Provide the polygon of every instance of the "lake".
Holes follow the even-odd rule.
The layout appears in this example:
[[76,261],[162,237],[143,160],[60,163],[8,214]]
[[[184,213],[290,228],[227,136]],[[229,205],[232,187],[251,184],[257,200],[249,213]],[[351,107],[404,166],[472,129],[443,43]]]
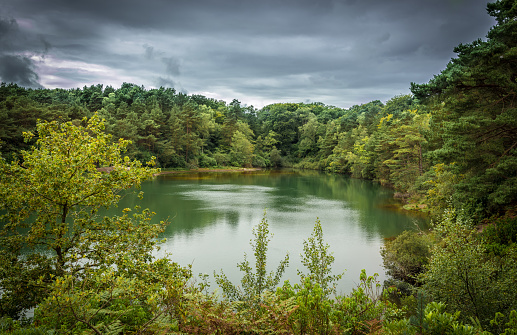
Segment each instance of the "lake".
[[333,269],[335,274],[346,271],[338,286],[338,292],[349,293],[358,283],[361,269],[366,269],[368,276],[378,272],[381,283],[385,278],[380,251],[384,238],[396,236],[403,231],[425,225],[425,220],[407,215],[388,206],[394,192],[371,182],[354,179],[342,175],[328,174],[314,171],[274,170],[268,171],[217,173],[187,173],[162,175],[142,184],[143,201],[132,195],[124,197],[118,209],[138,205],[157,213],[155,220],[168,220],[169,224],[163,236],[167,239],[158,255],[170,253],[173,260],[183,265],[192,264],[194,274],[207,273],[213,280],[213,272],[223,270],[231,281],[237,284],[242,276],[235,265],[242,261],[246,252],[252,265],[254,260],[250,242],[253,227],[261,221],[265,212],[273,237],[270,242],[268,256],[269,271],[275,268],[288,251],[290,264],[282,280],[288,279],[293,283],[298,282],[297,269],[305,271],[300,259],[304,241],[310,236],[316,220],[321,220],[325,241],[329,244],[335,258]]

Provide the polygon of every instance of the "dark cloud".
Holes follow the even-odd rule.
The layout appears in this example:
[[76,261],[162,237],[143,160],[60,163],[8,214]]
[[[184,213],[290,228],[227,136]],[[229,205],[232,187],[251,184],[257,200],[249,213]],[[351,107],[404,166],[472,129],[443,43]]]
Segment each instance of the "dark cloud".
[[[8,19],[0,20],[0,55],[17,57],[18,63],[30,66],[20,73],[30,74],[27,69],[39,74],[42,85],[54,86],[58,83],[71,87],[86,85],[101,83],[116,86],[127,80],[150,87],[181,85],[181,89],[228,100],[236,98],[245,103],[257,105],[279,101],[319,101],[343,107],[376,99],[386,100],[395,95],[409,92],[409,82],[425,82],[440,71],[454,55],[452,49],[460,43],[467,43],[484,36],[495,21],[485,13],[486,0],[442,0],[426,1],[404,0],[267,0],[257,1],[227,0],[223,1],[201,0],[184,1],[148,0],[107,1],[103,0],[78,1],[60,0],[3,0]],[[36,65],[31,55],[50,55]]]
[[19,40],[20,36],[19,32],[19,28],[16,21],[12,18],[4,18],[0,17],[0,52],[4,53],[11,51],[16,50],[16,42]]
[[163,57],[161,61],[165,64],[166,68],[165,72],[169,75],[179,75],[180,73],[180,67],[178,59],[177,59],[173,57]]
[[22,32],[16,19],[4,17],[0,16],[0,81],[10,83],[15,83],[24,86],[34,88],[41,88],[42,86],[39,82],[39,77],[36,71],[36,63],[30,56],[42,56],[51,48],[50,44],[41,36],[36,36],[28,35]]
[[154,47],[150,46],[146,44],[143,46],[145,50],[145,57],[147,60],[151,60],[154,59]]
[[3,50],[4,49],[8,48],[9,44],[11,43],[10,39],[11,39],[9,35],[11,35],[18,30],[18,27],[15,20],[13,19],[0,18],[0,47],[1,45]]
[[168,78],[158,77],[156,81],[156,86],[158,87],[171,88],[175,88],[175,82]]
[[0,78],[2,82],[12,83],[16,83],[24,87],[39,88],[43,87],[39,83],[39,78],[37,74],[34,70],[34,64],[32,60],[26,57],[20,56],[4,55],[0,55]]

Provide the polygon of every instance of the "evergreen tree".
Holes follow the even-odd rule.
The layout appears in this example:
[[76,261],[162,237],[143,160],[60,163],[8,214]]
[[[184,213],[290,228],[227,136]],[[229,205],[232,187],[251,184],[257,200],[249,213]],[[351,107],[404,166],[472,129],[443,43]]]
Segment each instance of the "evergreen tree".
[[443,135],[443,145],[432,152],[431,158],[439,162],[449,164],[453,163],[457,174],[464,174],[468,177],[459,182],[456,195],[461,202],[470,203],[470,207],[480,215],[514,206],[517,201],[517,55],[517,38],[516,3],[512,0],[501,0],[487,5],[489,14],[497,18],[497,24],[489,31],[486,41],[477,40],[469,44],[461,44],[454,49],[458,56],[450,62],[444,70],[427,84],[419,85],[413,83],[411,89],[417,98],[433,105],[435,130],[440,129]]

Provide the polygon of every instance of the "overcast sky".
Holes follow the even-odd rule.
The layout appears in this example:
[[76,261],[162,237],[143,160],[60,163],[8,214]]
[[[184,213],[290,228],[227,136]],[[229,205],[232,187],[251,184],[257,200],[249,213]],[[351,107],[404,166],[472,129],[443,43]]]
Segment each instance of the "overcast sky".
[[440,72],[454,55],[453,48],[460,43],[468,43],[484,37],[495,21],[485,13],[487,0],[203,0],[53,0],[0,0],[0,81],[14,82],[27,87],[72,88],[95,84],[111,85],[116,88],[126,81],[149,88],[168,87],[191,94],[200,94],[229,102],[235,98],[245,104],[259,107],[276,102],[319,102],[340,107],[348,107],[378,99],[384,102],[396,95],[409,93],[410,82],[424,83]]

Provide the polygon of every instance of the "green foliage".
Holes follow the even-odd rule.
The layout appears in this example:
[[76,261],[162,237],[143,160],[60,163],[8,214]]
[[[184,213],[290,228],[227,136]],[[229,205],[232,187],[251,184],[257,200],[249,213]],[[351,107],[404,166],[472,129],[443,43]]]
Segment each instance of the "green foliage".
[[295,321],[295,327],[300,334],[309,333],[330,334],[335,327],[331,324],[331,317],[333,306],[333,302],[329,299],[329,295],[336,292],[336,283],[343,275],[331,275],[334,258],[332,254],[328,251],[329,245],[324,243],[321,222],[317,220],[311,235],[303,244],[302,264],[309,270],[309,274],[298,270],[301,282],[300,284],[295,284],[293,288],[287,280],[282,288],[277,290],[277,294],[284,299],[294,299],[299,306],[294,315]]
[[508,217],[497,218],[494,222],[488,223],[483,231],[482,235],[484,239],[485,246],[487,251],[495,256],[503,257],[510,251],[515,248],[517,241],[517,219],[514,218]]
[[377,279],[378,273],[368,277],[365,270],[361,270],[360,282],[357,288],[353,289],[349,295],[341,297],[337,297],[336,315],[338,319],[337,321],[345,332],[349,334],[375,333],[381,329],[382,325],[392,320],[400,319],[402,315],[402,310],[388,300],[388,296],[393,293],[393,289],[383,290],[381,285]]
[[416,97],[426,102],[435,109],[435,130],[440,136],[442,143],[429,155],[438,162],[448,164],[455,163],[455,174],[467,176],[455,186],[455,198],[470,206],[469,210],[480,217],[496,211],[513,207],[517,198],[517,146],[517,124],[516,87],[515,74],[517,70],[515,59],[517,58],[515,33],[517,25],[515,21],[515,3],[511,0],[501,0],[488,4],[489,14],[497,17],[498,23],[488,32],[486,41],[477,40],[469,44],[461,44],[453,50],[458,54],[439,75],[435,76],[429,83],[421,85],[412,84],[412,91]]
[[514,282],[517,275],[517,248],[509,248],[503,256],[499,256],[486,252],[485,244],[480,241],[477,231],[471,228],[468,222],[463,219],[453,211],[449,211],[441,223],[436,226],[436,232],[442,241],[435,245],[432,250],[427,271],[421,277],[423,288],[432,298],[447,304],[447,308],[450,312],[461,311],[460,319],[466,321],[470,317],[477,318],[485,328],[496,311],[507,313],[511,310],[516,308],[517,294],[514,287]]
[[296,334],[329,334],[337,332],[337,325],[334,325],[331,319],[333,311],[334,302],[326,297],[325,293],[318,284],[311,280],[312,279],[308,277],[303,280],[301,284],[296,284],[292,286],[289,281],[285,281],[283,286],[277,290],[277,295],[284,300],[292,299],[298,307],[290,317],[290,321],[292,324]]
[[305,124],[301,126],[299,130],[300,134],[299,147],[298,145],[299,154],[302,158],[309,155],[313,156],[317,155],[319,150],[317,141],[322,134],[323,127],[318,121],[315,115],[311,113],[309,116],[309,120]]
[[311,235],[307,240],[303,242],[303,247],[304,253],[301,255],[302,259],[302,263],[309,271],[309,273],[304,273],[298,269],[298,273],[303,284],[308,278],[310,283],[317,284],[322,291],[323,297],[326,298],[331,294],[336,292],[336,283],[342,278],[343,274],[332,275],[332,264],[336,258],[328,250],[330,246],[323,241],[323,232],[321,222],[317,219]]
[[395,279],[407,282],[413,285],[417,284],[417,277],[424,269],[428,262],[430,255],[430,248],[431,244],[429,236],[412,231],[405,231],[391,241],[387,240],[381,250],[381,254],[383,258],[384,267],[387,269],[387,274]]
[[503,217],[496,220],[493,224],[489,224],[483,231],[487,243],[494,243],[506,245],[510,245],[517,242],[517,217]]
[[273,148],[270,153],[270,157],[269,158],[271,165],[271,166],[276,167],[281,167],[285,165],[284,159],[281,155],[280,150]]
[[201,154],[199,157],[199,161],[198,164],[200,168],[204,168],[213,167],[217,165],[217,163],[216,159],[205,154]]
[[293,286],[289,281],[285,281],[283,286],[277,289],[277,295],[283,300],[293,299],[297,306],[289,318],[291,324],[295,334],[336,334],[340,333],[357,334],[364,332],[378,330],[383,322],[397,316],[400,313],[397,308],[386,300],[388,292],[383,293],[380,283],[376,280],[377,274],[368,277],[363,269],[360,278],[360,284],[349,295],[332,298],[329,296],[336,293],[335,284],[343,275],[331,275],[334,258],[328,251],[329,245],[324,242],[321,224],[318,220],[310,237],[304,243],[304,253],[302,257],[302,263],[310,272],[306,274],[298,270],[301,282]]
[[[54,275],[77,274],[91,267],[108,266],[121,261],[116,256],[122,250],[130,250],[129,255],[147,254],[154,244],[151,240],[163,227],[149,224],[151,213],[145,211],[130,218],[128,209],[121,217],[99,220],[96,213],[102,208],[117,204],[121,191],[138,185],[157,171],[142,167],[141,163],[120,156],[129,142],[122,140],[112,144],[110,136],[103,133],[103,123],[95,116],[88,120],[85,127],[75,125],[71,123],[43,122],[37,126],[39,136],[32,150],[22,152],[22,161],[1,162],[0,219],[4,224],[0,235],[3,261],[0,265],[0,283],[3,293],[0,299],[1,313],[17,317],[22,310],[35,306],[45,296],[46,288]],[[26,132],[26,138],[31,139],[33,135]],[[23,248],[26,257],[19,256]],[[35,282],[38,277],[43,277],[43,281]],[[108,172],[103,172],[98,166],[104,167]]]
[[498,311],[495,315],[494,319],[490,321],[490,326],[498,333],[504,335],[513,335],[517,334],[517,310],[512,310],[509,315],[509,317],[504,317],[506,316],[499,312]]
[[377,160],[377,178],[388,180],[398,190],[405,193],[411,191],[414,187],[418,178],[422,176],[427,167],[424,157],[427,143],[426,134],[429,130],[430,114],[422,114],[415,110],[401,112],[394,120],[393,114],[389,114],[381,119],[378,126],[376,150],[380,156]]
[[238,130],[237,129],[232,137],[230,156],[232,157],[232,161],[233,165],[240,166],[251,167],[252,165],[254,146],[245,135]]
[[471,325],[463,324],[459,319],[459,311],[453,314],[447,313],[445,304],[438,302],[431,302],[425,308],[421,321],[416,323],[409,319],[405,319],[388,322],[383,329],[383,333],[396,335],[401,334],[441,335],[445,334],[452,335],[490,335],[490,333],[486,332],[478,325]]
[[269,134],[271,130],[278,135],[274,138],[279,142],[275,145],[281,152],[284,156],[290,156],[296,152],[296,143],[299,137],[299,128],[303,122],[303,114],[306,114],[308,111],[301,109],[304,107],[299,104],[285,103],[286,104],[279,103],[266,106],[258,113],[258,118],[261,122],[263,127],[262,132],[265,134]]
[[168,128],[165,132],[167,138],[163,144],[166,153],[181,155],[187,163],[188,163],[200,154],[204,145],[204,137],[208,135],[208,125],[204,124],[208,121],[202,117],[202,110],[194,103],[190,102],[180,106],[176,106],[171,110],[169,118],[167,122]]
[[446,212],[448,207],[450,207],[455,192],[455,188],[464,176],[459,175],[454,172],[454,164],[448,165],[441,163],[433,166],[431,170],[428,173],[428,178],[425,184],[428,188],[425,198],[430,214],[433,218],[440,219],[442,214]]
[[363,269],[360,278],[360,284],[348,295],[338,296],[334,299],[329,299],[323,289],[308,276],[301,283],[293,286],[287,281],[277,291],[277,295],[284,299],[293,299],[297,306],[290,316],[289,319],[295,334],[353,334],[374,333],[378,331],[386,321],[400,319],[402,311],[393,304],[387,301],[388,291],[383,291],[380,283],[376,280],[377,274],[368,277]]
[[5,316],[0,318],[0,334],[28,335],[45,335],[50,333],[50,330],[48,328],[41,326],[37,326],[31,325],[27,320],[17,321]]
[[231,301],[240,301],[245,302],[247,306],[256,306],[262,300],[261,295],[267,291],[274,291],[280,280],[289,262],[288,254],[280,263],[275,271],[267,272],[267,255],[268,245],[272,235],[269,232],[269,227],[265,216],[260,223],[253,229],[253,233],[254,239],[250,241],[254,255],[255,263],[253,268],[247,259],[247,255],[244,253],[244,261],[237,264],[240,271],[244,273],[241,282],[241,287],[235,286],[222,271],[219,275],[214,271],[214,276],[217,283],[221,288],[225,297]]
[[48,297],[40,304],[35,312],[35,318],[38,323],[52,329],[58,333],[81,333],[89,330],[97,334],[140,333],[156,333],[162,331],[178,330],[178,325],[185,317],[184,310],[184,295],[188,288],[186,284],[191,276],[190,270],[182,268],[168,260],[162,259],[153,262],[131,265],[123,271],[105,270],[95,270],[86,274],[83,279],[75,278],[69,275],[58,278],[53,283]]

